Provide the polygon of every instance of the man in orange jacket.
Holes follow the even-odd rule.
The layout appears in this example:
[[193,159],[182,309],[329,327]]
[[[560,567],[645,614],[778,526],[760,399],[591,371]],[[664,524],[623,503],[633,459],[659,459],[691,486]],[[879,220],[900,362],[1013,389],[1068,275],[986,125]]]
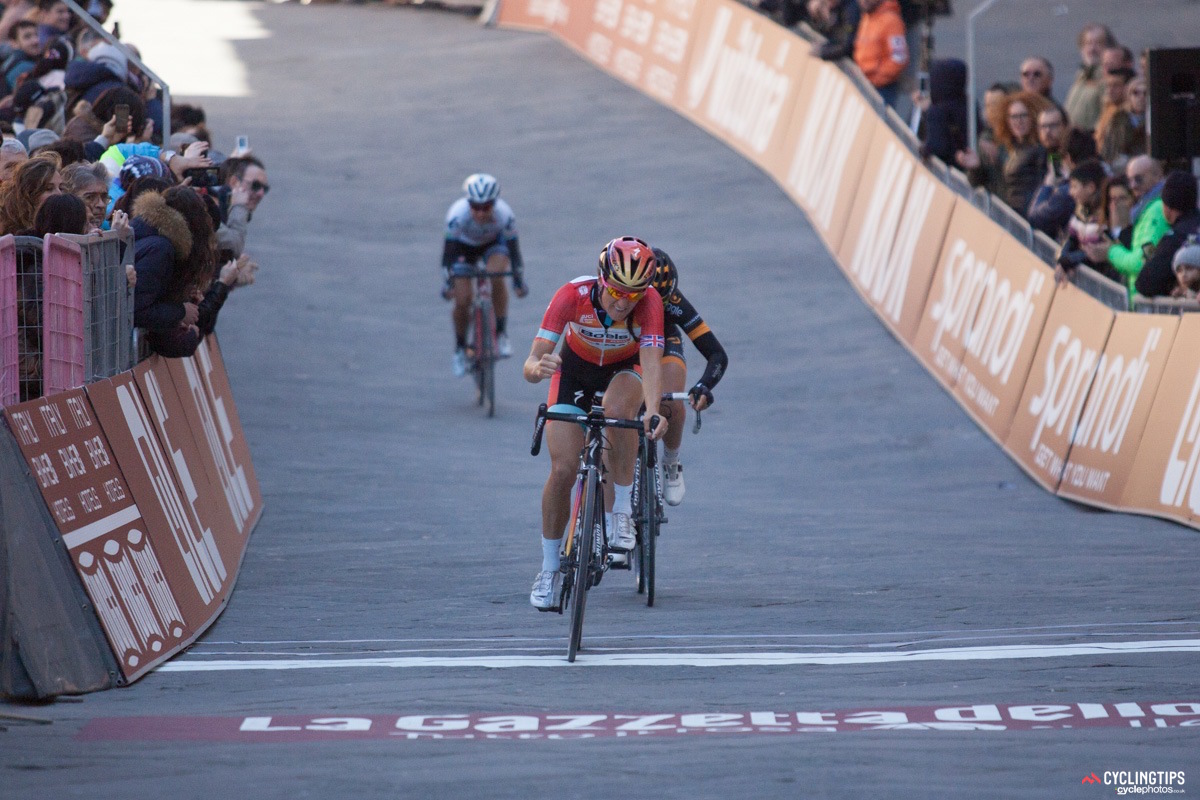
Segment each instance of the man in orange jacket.
[[863,12],[856,36],[853,57],[855,62],[888,105],[894,105],[898,96],[899,80],[909,60],[905,25],[900,13],[898,0],[857,0]]

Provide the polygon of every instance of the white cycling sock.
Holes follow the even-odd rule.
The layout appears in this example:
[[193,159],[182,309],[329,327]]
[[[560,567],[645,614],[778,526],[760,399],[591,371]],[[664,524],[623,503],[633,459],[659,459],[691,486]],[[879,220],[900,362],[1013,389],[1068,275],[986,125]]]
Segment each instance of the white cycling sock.
[[542,537],[543,557],[542,571],[557,571],[560,567],[560,548],[562,543],[562,539],[547,539]]
[[614,483],[614,502],[613,511],[616,513],[623,513],[628,515],[632,513],[632,485],[624,486]]
[[664,446],[662,463],[665,465],[675,464],[679,463],[680,449],[671,449]]

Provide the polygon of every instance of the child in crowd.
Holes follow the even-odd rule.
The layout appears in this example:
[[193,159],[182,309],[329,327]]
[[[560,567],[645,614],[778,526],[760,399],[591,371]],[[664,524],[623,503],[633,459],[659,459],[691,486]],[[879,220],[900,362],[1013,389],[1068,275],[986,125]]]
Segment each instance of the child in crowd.
[[1106,233],[1102,217],[1103,185],[1107,176],[1103,166],[1096,158],[1082,162],[1072,170],[1069,180],[1070,195],[1075,202],[1075,211],[1067,227],[1068,235],[1057,260],[1056,277],[1061,283],[1068,280],[1076,268],[1083,264],[1096,269],[1097,265],[1088,259],[1085,247],[1103,241]]
[[1196,299],[1200,289],[1200,238],[1193,236],[1188,241],[1176,254],[1173,261],[1173,266],[1177,277],[1178,285],[1172,293],[1172,296],[1190,299]]

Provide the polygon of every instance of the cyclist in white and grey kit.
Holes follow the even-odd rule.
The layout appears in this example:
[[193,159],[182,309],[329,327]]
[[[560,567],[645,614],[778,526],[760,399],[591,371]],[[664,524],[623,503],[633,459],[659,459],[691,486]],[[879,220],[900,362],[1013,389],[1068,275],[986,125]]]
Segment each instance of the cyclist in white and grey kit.
[[[518,297],[524,297],[529,291],[523,280],[523,270],[514,215],[508,204],[499,198],[500,189],[497,181],[492,175],[477,173],[468,177],[463,184],[465,196],[454,203],[447,212],[442,266],[445,278],[443,297],[454,300],[452,317],[455,336],[454,373],[461,378],[469,370],[469,361],[466,351],[466,338],[473,300],[474,284],[469,274],[481,260],[489,273],[512,272],[513,289]],[[492,296],[497,322],[497,352],[502,357],[512,356],[506,330],[508,296],[503,276],[491,279]]]

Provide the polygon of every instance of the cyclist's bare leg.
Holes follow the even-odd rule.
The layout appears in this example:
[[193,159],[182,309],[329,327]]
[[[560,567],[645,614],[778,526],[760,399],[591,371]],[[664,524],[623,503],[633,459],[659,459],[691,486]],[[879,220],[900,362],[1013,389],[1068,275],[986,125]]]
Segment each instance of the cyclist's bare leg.
[[[637,415],[643,400],[642,386],[640,378],[635,372],[620,372],[613,377],[605,393],[603,403],[606,414],[611,417],[631,419]],[[610,445],[609,456],[609,469],[615,483],[625,486],[632,485],[637,444],[637,434],[634,430],[611,428],[606,433]]]
[[452,317],[456,338],[459,342],[464,341],[470,321],[473,296],[473,290],[472,281],[467,278],[455,278],[453,282],[453,294],[454,306],[452,312]]
[[[686,409],[683,401],[671,401],[660,406],[662,412],[668,419],[668,429],[663,438],[664,446],[672,450],[680,450],[686,419]],[[662,393],[675,393],[684,391],[686,380],[686,366],[675,357],[669,357],[662,360]]]
[[551,459],[551,470],[543,491],[542,508],[543,523],[542,534],[545,539],[561,539],[568,523],[571,507],[571,491],[577,475],[580,452],[584,444],[585,434],[578,424],[551,420],[546,423],[545,440]]
[[[508,298],[508,293],[504,278],[491,278],[492,301],[497,318],[503,319],[507,318]],[[510,267],[510,258],[500,253],[495,253],[486,261],[486,270],[490,273],[500,273],[507,272]]]

